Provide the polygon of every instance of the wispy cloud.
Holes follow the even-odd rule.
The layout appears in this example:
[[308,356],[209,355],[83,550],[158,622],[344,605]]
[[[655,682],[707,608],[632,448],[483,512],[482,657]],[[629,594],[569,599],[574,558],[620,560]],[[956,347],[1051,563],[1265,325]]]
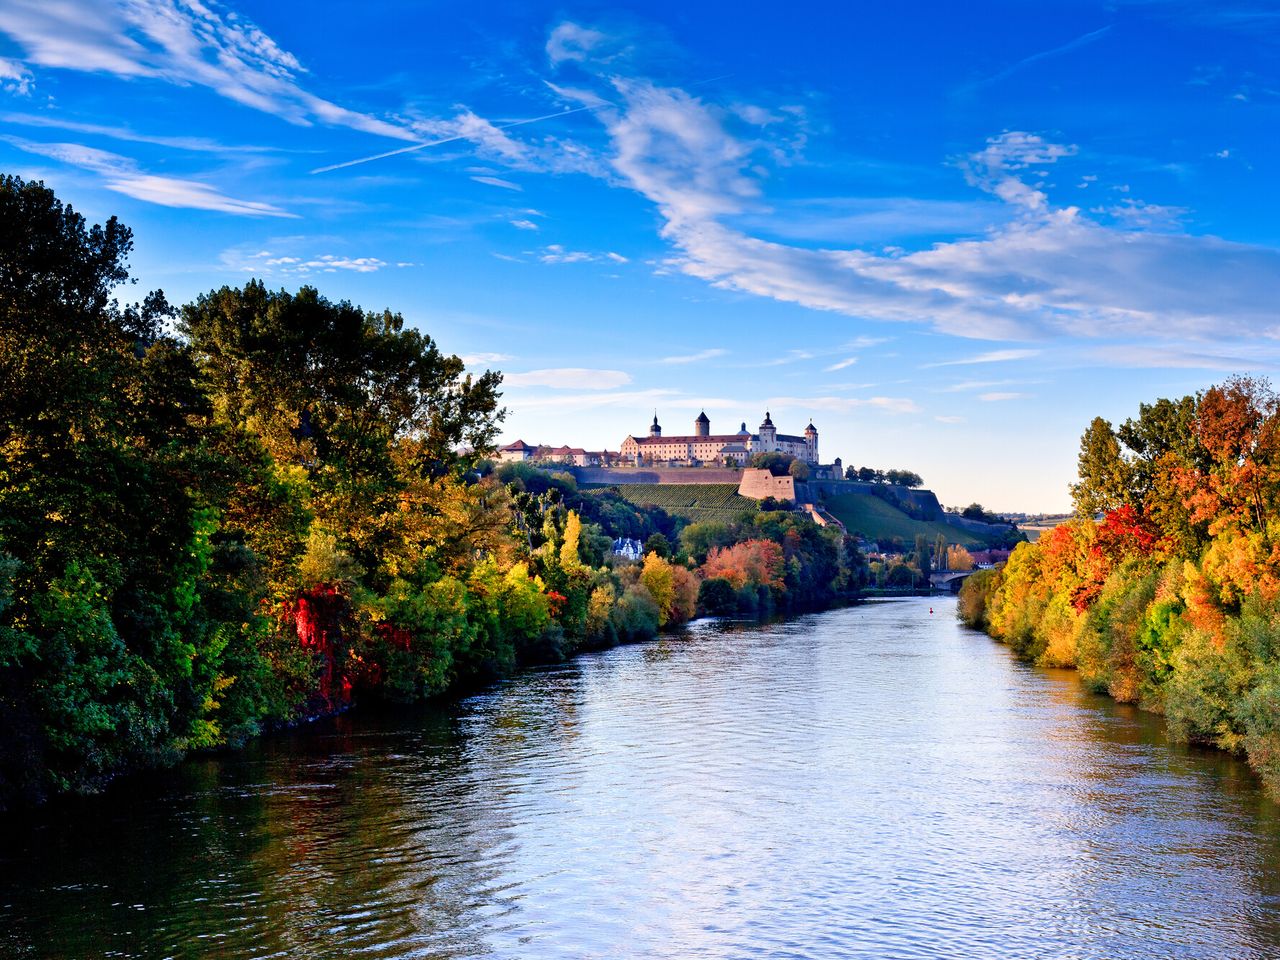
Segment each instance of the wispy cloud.
[[1108,25],[1091,31],[1050,49],[1034,53],[1019,60],[1002,70],[988,77],[973,81],[958,88],[957,93],[964,95],[969,95],[984,87],[995,84],[1034,64],[1075,50],[1099,40],[1108,34],[1112,28]]
[[518,169],[564,172],[584,172],[598,174],[602,168],[596,160],[575,144],[550,138],[540,145],[522,143],[505,132],[509,129],[552,120],[598,109],[605,101],[594,101],[582,106],[553,113],[496,125],[465,108],[453,118],[418,120],[413,125],[416,142],[408,146],[319,167],[311,170],[311,174],[322,174],[462,141],[470,141],[482,156],[501,160]]
[[857,363],[858,357],[850,357],[823,368],[825,372],[834,372],[844,369]]
[[1000,379],[998,380],[967,380],[941,387],[933,388],[934,392],[943,393],[959,393],[974,392],[982,390],[989,390],[994,387],[1022,385],[1043,382],[1020,379]]
[[538,231],[540,228],[538,224],[528,219],[514,219],[509,221],[512,226],[522,230],[531,231]]
[[0,117],[4,123],[34,127],[58,129],[128,142],[142,143],[193,152],[224,154],[276,152],[276,148],[248,145],[229,145],[201,137],[174,137],[144,134],[125,127],[80,122],[60,117],[37,114],[8,113]]
[[514,373],[506,373],[503,380],[506,385],[516,387],[544,387],[558,389],[610,390],[630,383],[632,379],[628,373],[619,370],[576,368],[553,368]]
[[771,408],[785,409],[819,410],[842,413],[863,409],[877,409],[889,413],[899,414],[918,413],[921,409],[913,399],[906,398],[878,396],[866,398],[858,398],[834,396],[802,397],[771,397],[767,402]]
[[[319,273],[375,273],[393,265],[378,257],[332,254],[298,253],[282,252],[274,241],[275,250],[234,247],[222,252],[221,261],[228,269],[257,276],[291,276],[304,278]],[[305,238],[291,238],[282,244],[286,251],[303,245]],[[410,267],[416,264],[398,261],[394,267]]]
[[614,252],[596,253],[569,250],[560,244],[549,244],[536,256],[541,262],[549,264],[583,263],[596,262],[609,262],[617,264],[628,263],[628,258]]
[[567,61],[582,62],[606,45],[609,39],[605,33],[566,20],[551,30],[546,45],[546,51],[551,64],[557,65]]
[[497,177],[487,176],[472,176],[471,179],[476,182],[513,191],[523,191],[523,187],[511,181]]
[[487,365],[503,363],[514,359],[511,355],[498,352],[476,352],[478,353],[463,354],[461,358],[466,367],[477,367]]
[[696,363],[725,355],[727,350],[720,348],[710,348],[691,354],[669,356],[662,358],[659,362],[665,364],[679,365]]
[[[578,411],[594,411],[604,407],[621,407],[633,411],[657,405],[689,407],[690,401],[687,395],[672,389],[649,389],[645,390],[614,391],[603,390],[584,393],[562,394],[548,394],[533,396],[522,396],[514,404],[520,411],[533,410],[554,410],[564,413]],[[701,404],[706,409],[717,409],[717,403],[713,400]],[[504,380],[509,384],[511,375],[505,375]],[[637,433],[643,432],[642,424],[637,427]]]
[[987,352],[968,357],[926,364],[921,368],[928,368],[982,364],[1015,361],[1038,356],[1042,351],[1038,349],[1008,349]]
[[1099,347],[1088,352],[1092,361],[1114,367],[1141,369],[1156,368],[1172,368],[1223,371],[1272,370],[1280,368],[1280,352],[1255,343],[1248,353],[1226,353],[1144,344],[1140,345],[1119,345]]
[[1038,173],[1078,151],[1028,131],[1009,131],[992,137],[961,164],[968,182],[1007,207],[1007,219],[974,238],[937,243],[916,252],[818,248],[786,244],[748,233],[744,224],[765,210],[762,166],[773,157],[760,141],[741,139],[730,132],[722,111],[686,90],[607,70],[598,71],[616,103],[595,111],[610,138],[614,174],[653,203],[665,222],[660,233],[675,249],[660,269],[686,273],[716,286],[866,320],[923,323],[950,335],[984,339],[1030,339],[1062,335],[1091,337],[1152,336],[1256,335],[1277,328],[1273,292],[1280,284],[1280,251],[1211,237],[1137,229],[1125,222],[1103,223],[1072,207],[1054,207]]
[[984,402],[999,402],[1016,400],[1029,398],[1029,394],[1017,392],[987,392],[979,395],[978,399]]
[[9,93],[21,96],[29,96],[34,86],[34,78],[31,72],[20,62],[0,57],[0,88]]
[[50,158],[100,175],[106,189],[161,206],[214,211],[242,216],[258,216],[292,218],[296,215],[268,203],[239,199],[226,195],[211,185],[200,181],[153,175],[145,172],[130,158],[74,143],[38,143],[14,137],[3,137],[6,141],[26,152]]
[[0,8],[0,32],[8,35],[24,50],[26,63],[46,67],[206,87],[235,102],[300,125],[320,124],[346,127],[389,138],[415,140],[421,137],[408,127],[349,109],[308,92],[297,79],[306,72],[300,61],[250,21],[230,11],[225,13],[197,1],[180,3],[167,0],[8,0]]
[[934,417],[935,421],[946,424],[959,424],[967,422],[965,417],[954,415],[938,415]]

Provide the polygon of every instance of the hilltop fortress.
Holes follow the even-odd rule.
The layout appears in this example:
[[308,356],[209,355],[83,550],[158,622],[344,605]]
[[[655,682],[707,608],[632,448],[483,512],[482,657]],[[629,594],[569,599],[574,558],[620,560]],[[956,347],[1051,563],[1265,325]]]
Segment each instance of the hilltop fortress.
[[744,466],[755,453],[784,453],[813,466],[819,465],[818,431],[811,422],[802,436],[778,434],[768,410],[755,435],[749,432],[744,421],[737,433],[716,435],[711,433],[709,418],[703,410],[694,422],[694,434],[664,437],[656,413],[645,437],[637,438],[629,434],[622,443],[619,451],[623,461],[636,465],[681,464],[686,465],[713,464]]

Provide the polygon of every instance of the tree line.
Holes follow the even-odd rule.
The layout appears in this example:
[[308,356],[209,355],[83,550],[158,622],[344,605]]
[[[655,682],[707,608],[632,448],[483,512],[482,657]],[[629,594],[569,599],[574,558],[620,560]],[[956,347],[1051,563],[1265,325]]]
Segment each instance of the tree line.
[[1237,376],[1195,395],[1141,404],[1137,414],[1118,427],[1095,417],[1081,439],[1078,480],[1071,488],[1077,516],[1042,536],[1038,543],[1018,546],[1002,570],[977,572],[965,585],[960,602],[961,618],[1009,644],[1022,657],[1045,665],[1076,667],[1090,687],[1165,715],[1174,736],[1246,754],[1272,792],[1280,792],[1280,400],[1267,380]]
[[[342,709],[362,698],[412,700],[505,675],[523,663],[564,657],[583,647],[649,637],[700,612],[764,611],[820,603],[857,586],[866,567],[840,537],[788,512],[772,512],[702,531],[608,494],[585,493],[548,473],[494,470],[488,460],[501,418],[499,373],[474,374],[396,314],[328,300],[313,288],[273,292],[260,282],[214,290],[175,310],[158,291],[131,305],[115,299],[126,282],[133,234],[115,219],[93,226],[40,183],[0,179],[0,793],[0,808],[69,791],[94,791],[120,771],[170,762],[191,751],[234,746],[266,729]],[[619,536],[647,539],[651,546],[641,563],[619,563],[608,547]]]

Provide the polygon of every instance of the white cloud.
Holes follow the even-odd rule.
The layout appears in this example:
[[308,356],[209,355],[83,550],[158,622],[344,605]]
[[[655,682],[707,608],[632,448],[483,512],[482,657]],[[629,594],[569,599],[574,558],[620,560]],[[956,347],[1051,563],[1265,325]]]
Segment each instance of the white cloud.
[[692,354],[663,357],[659,362],[665,364],[679,365],[695,363],[725,355],[727,350],[720,348],[711,348]]
[[409,128],[351,110],[311,94],[296,81],[306,68],[251,22],[232,12],[223,13],[196,0],[181,3],[167,0],[8,0],[0,8],[0,32],[8,35],[25,51],[25,61],[40,66],[206,87],[238,103],[300,125],[321,124],[347,127],[382,136],[405,140],[418,139]]
[[555,27],[550,33],[546,46],[546,52],[551,63],[555,65],[568,61],[583,62],[607,41],[606,35],[600,31],[584,27],[569,21],[565,21]]
[[[376,257],[355,257],[333,254],[277,254],[267,250],[247,253],[241,248],[234,247],[222,252],[221,260],[229,269],[258,276],[289,276],[304,277],[317,273],[374,273],[388,267],[388,262]],[[284,246],[296,246],[306,238],[285,238]],[[414,264],[397,264],[397,266],[411,266]]]
[[544,247],[538,258],[541,262],[551,264],[600,262],[607,261],[619,264],[629,262],[626,257],[610,252],[598,254],[583,251],[570,251],[560,244],[551,244]]
[[834,372],[844,369],[857,363],[858,357],[849,357],[824,368],[824,372]]
[[1126,197],[1121,204],[1094,211],[1106,213],[1133,229],[1159,229],[1172,230],[1180,227],[1183,219],[1189,212],[1186,208],[1174,206],[1153,204]]
[[1248,336],[1280,330],[1273,308],[1275,288],[1280,287],[1280,251],[1204,236],[1134,229],[1131,223],[1103,224],[1072,207],[1054,207],[1035,175],[1078,150],[1025,131],[1010,131],[991,138],[962,164],[968,182],[1003,201],[1007,217],[976,238],[944,242],[913,252],[877,253],[861,249],[828,249],[779,243],[746,231],[752,221],[763,227],[761,144],[736,138],[728,129],[724,112],[688,92],[640,79],[601,75],[617,94],[617,101],[596,111],[611,139],[613,168],[626,184],[653,202],[665,222],[660,233],[676,250],[657,271],[681,271],[720,287],[868,320],[925,323],[944,333],[980,339],[1025,339],[1061,335]]
[[947,361],[931,363],[922,365],[923,368],[930,368],[965,365],[971,365],[1000,362],[1005,362],[1031,358],[1039,355],[1042,351],[1035,349],[1007,349],[987,352],[973,356]]
[[34,85],[34,78],[30,71],[20,62],[0,57],[0,88],[10,93],[21,96],[29,96]]
[[523,187],[511,181],[496,177],[486,176],[471,176],[472,180],[479,183],[514,191],[523,191]]
[[1280,368],[1280,352],[1252,343],[1247,353],[1221,353],[1174,346],[1170,347],[1148,344],[1103,346],[1090,351],[1089,358],[1095,362],[1115,367],[1141,369],[1155,368],[1162,369],[1172,368],[1237,372],[1251,370],[1272,370]]
[[60,129],[129,142],[146,143],[185,151],[229,154],[244,153],[262,153],[274,150],[274,148],[246,145],[229,145],[201,137],[172,137],[143,134],[127,128],[80,122],[55,116],[9,113],[0,117],[6,123],[35,127]]
[[1026,381],[1002,380],[969,380],[955,383],[946,387],[938,388],[936,392],[951,393],[969,392],[988,389],[993,387],[1017,384]]
[[768,400],[769,407],[780,409],[790,409],[821,410],[835,412],[847,412],[868,408],[896,414],[919,413],[920,409],[916,402],[908,398],[900,398],[879,396],[867,398],[856,398],[832,396],[806,398],[788,397],[775,397]]
[[465,354],[460,357],[467,367],[474,367],[492,364],[502,363],[513,359],[512,355],[496,352],[476,352],[478,353]]
[[509,220],[510,224],[518,229],[529,231],[538,231],[540,228],[538,224],[530,220],[524,219]]
[[14,137],[4,137],[6,141],[26,152],[54,159],[99,174],[105,188],[146,202],[168,207],[208,210],[243,216],[260,216],[293,218],[297,216],[271,204],[234,198],[201,181],[151,175],[140,169],[132,158],[73,143],[38,143]]
[[996,402],[1009,401],[1028,398],[1030,395],[1025,393],[1013,392],[987,392],[979,395],[978,399],[984,402]]
[[559,389],[609,390],[628,384],[633,379],[626,372],[617,370],[576,368],[556,368],[535,370],[518,373],[508,373],[504,375],[504,383],[509,386],[522,387],[545,387]]

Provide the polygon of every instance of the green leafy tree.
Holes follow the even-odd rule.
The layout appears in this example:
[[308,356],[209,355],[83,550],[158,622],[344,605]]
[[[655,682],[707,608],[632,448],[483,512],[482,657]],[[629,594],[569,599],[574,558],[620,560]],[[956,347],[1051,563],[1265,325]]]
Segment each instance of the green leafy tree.
[[1078,462],[1078,482],[1070,486],[1076,512],[1084,517],[1117,509],[1132,500],[1132,470],[1122,454],[1120,443],[1109,421],[1096,416],[1081,438]]
[[795,458],[780,452],[763,452],[752,455],[748,466],[759,469],[768,469],[773,476],[787,476],[791,464]]
[[932,571],[931,566],[929,542],[925,534],[919,534],[915,537],[914,552],[915,564],[921,575],[923,581],[927,583]]
[[644,544],[643,550],[646,555],[652,553],[665,560],[670,558],[672,554],[671,544],[667,537],[660,533],[656,533],[647,538]]
[[0,532],[0,548],[14,561],[9,574],[12,593],[0,629],[23,635],[0,678],[0,711],[25,733],[0,739],[0,806],[20,792],[37,796],[51,789],[91,789],[122,767],[164,760],[207,734],[206,712],[216,704],[230,715],[224,660],[237,656],[255,618],[220,623],[210,596],[227,580],[213,513],[203,511],[196,472],[220,473],[221,461],[207,441],[208,405],[195,383],[195,369],[183,345],[163,335],[162,324],[170,309],[158,291],[134,306],[120,306],[111,295],[127,279],[132,233],[113,218],[93,227],[39,183],[6,176],[0,179]]

